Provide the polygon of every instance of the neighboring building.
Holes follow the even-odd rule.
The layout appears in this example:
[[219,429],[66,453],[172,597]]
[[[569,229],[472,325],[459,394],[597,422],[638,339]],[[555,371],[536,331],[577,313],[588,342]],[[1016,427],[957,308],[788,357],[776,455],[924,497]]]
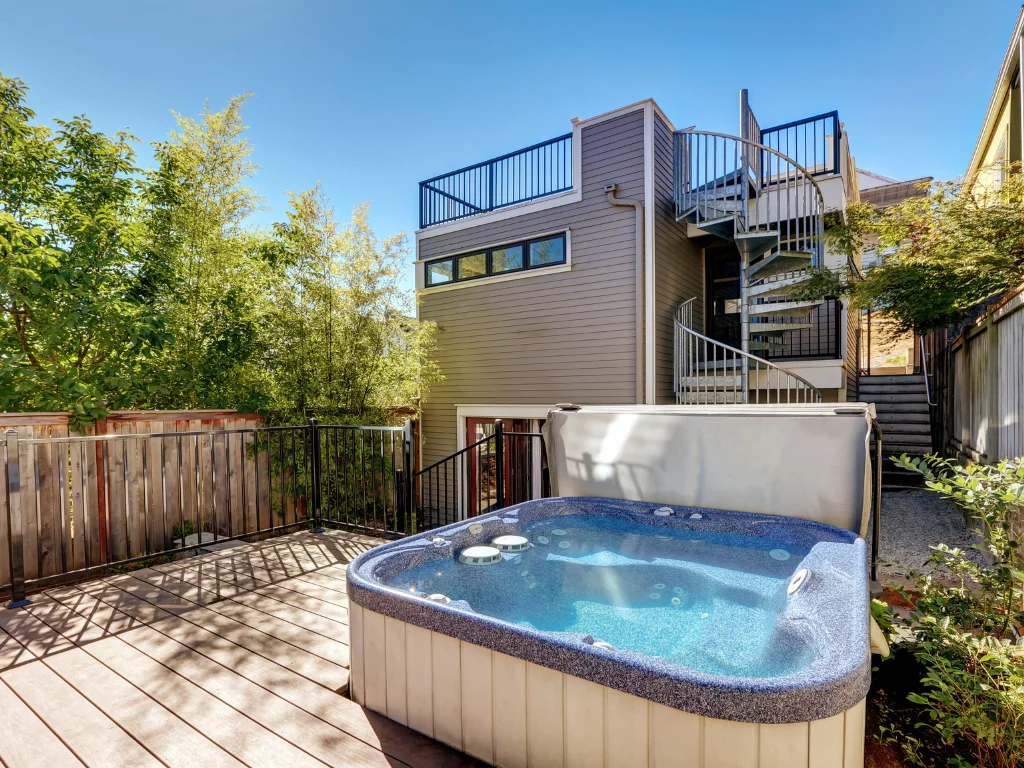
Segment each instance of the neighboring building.
[[[863,311],[861,319],[861,370],[869,375],[893,375],[913,373],[917,361],[916,338],[912,333],[895,334],[891,329],[891,324],[882,312]],[[861,202],[869,203],[880,209],[899,204],[913,197],[921,196],[927,193],[927,185],[932,181],[932,177],[924,177],[902,182],[858,169],[858,176]],[[871,235],[865,241],[861,259],[861,270],[865,271],[883,263],[892,249],[878,249],[877,236]]]
[[1007,166],[1021,163],[1024,156],[1024,105],[1021,98],[1021,65],[1024,49],[1024,7],[1019,14],[1005,54],[974,150],[967,171],[967,179],[977,174],[979,186],[1000,185]]
[[[574,119],[567,135],[421,183],[416,269],[419,317],[440,325],[436,357],[446,381],[433,387],[421,408],[422,465],[439,460],[486,434],[497,417],[516,431],[535,430],[552,404],[718,403],[816,399],[843,401],[857,397],[857,315],[849,322],[842,301],[793,295],[808,278],[808,265],[842,266],[844,258],[825,252],[821,239],[826,210],[844,212],[847,202],[858,199],[860,179],[842,123],[834,112],[767,129],[759,127],[742,93],[740,136],[677,129],[652,99],[588,119]],[[894,181],[868,174],[884,186]]]
[[[957,328],[934,330],[925,338],[926,360],[934,403],[931,412],[934,450],[953,454],[964,460],[992,464],[1004,458],[1024,456],[1024,283],[1002,295],[980,302],[968,314],[969,320]],[[1024,103],[1021,92],[1021,69],[1024,58],[1024,7],[1017,16],[964,177],[981,193],[1000,185],[1008,173],[1020,173],[1024,149]]]

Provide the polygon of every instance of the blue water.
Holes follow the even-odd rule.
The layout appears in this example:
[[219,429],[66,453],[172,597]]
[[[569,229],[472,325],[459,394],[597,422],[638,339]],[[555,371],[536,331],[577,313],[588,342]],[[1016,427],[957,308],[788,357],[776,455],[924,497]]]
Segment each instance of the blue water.
[[[467,565],[450,558],[410,568],[385,581],[391,587],[425,593],[442,593],[454,600],[464,600],[478,613],[541,631],[582,633],[615,646],[711,673],[738,676],[771,677],[795,671],[810,661],[810,651],[789,633],[782,639],[775,619],[787,600],[786,583],[806,553],[769,538],[648,526],[608,517],[569,515],[535,521],[520,532],[532,542],[530,550],[504,555],[501,564]],[[771,550],[785,550],[790,558],[780,561],[769,554]]]

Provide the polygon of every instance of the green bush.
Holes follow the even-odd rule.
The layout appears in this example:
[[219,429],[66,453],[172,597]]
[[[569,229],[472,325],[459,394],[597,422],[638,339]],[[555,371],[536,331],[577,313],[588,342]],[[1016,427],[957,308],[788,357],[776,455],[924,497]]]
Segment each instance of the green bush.
[[905,455],[893,460],[900,466],[923,475],[926,487],[961,506],[976,523],[978,557],[944,544],[933,546],[930,559],[937,575],[916,574],[915,588],[903,594],[914,606],[907,615],[891,613],[895,661],[883,664],[876,679],[876,690],[895,679],[893,664],[914,670],[920,677],[902,688],[909,706],[882,695],[881,715],[883,739],[900,747],[912,765],[1001,768],[1018,768],[1024,764],[1024,648],[1017,645],[1018,629],[1024,627],[1024,572],[1021,568],[1016,529],[1024,502],[1024,467],[1020,459],[1005,461],[994,467],[956,465],[938,457],[910,458]]

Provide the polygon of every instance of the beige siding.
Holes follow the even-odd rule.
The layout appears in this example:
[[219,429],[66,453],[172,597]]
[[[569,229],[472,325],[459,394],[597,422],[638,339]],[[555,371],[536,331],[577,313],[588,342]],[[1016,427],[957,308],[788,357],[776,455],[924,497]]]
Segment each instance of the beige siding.
[[571,270],[500,282],[485,282],[451,290],[420,294],[419,315],[440,325],[436,359],[446,380],[431,390],[423,407],[423,462],[430,463],[452,453],[456,447],[456,403],[553,403],[569,401],[593,405],[635,402],[635,315],[634,210],[610,205],[602,188],[616,182],[621,197],[642,199],[644,191],[643,150],[643,108],[628,114],[582,129],[582,175],[582,201],[420,240],[418,258],[424,259],[563,230],[571,231]]
[[656,402],[660,404],[674,403],[673,380],[673,334],[675,309],[683,301],[697,297],[694,315],[702,328],[703,312],[703,251],[687,238],[685,225],[676,223],[673,195],[673,135],[668,125],[659,117],[655,115],[654,128],[655,284],[654,311]]

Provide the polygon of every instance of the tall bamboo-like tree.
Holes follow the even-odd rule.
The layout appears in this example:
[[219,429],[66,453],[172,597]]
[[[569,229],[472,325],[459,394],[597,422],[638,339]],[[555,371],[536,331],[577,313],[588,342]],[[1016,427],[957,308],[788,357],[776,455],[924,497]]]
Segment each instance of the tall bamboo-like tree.
[[34,124],[22,81],[0,76],[0,410],[70,410],[78,427],[106,414],[107,408],[236,408],[273,411],[291,422],[314,410],[324,418],[366,423],[391,418],[395,407],[408,407],[439,374],[428,358],[435,326],[414,320],[411,298],[398,283],[408,255],[403,235],[378,240],[367,223],[368,206],[357,208],[350,223],[342,228],[319,187],[292,196],[287,220],[267,232],[252,227],[250,218],[264,203],[249,185],[256,170],[241,115],[246,96],[234,97],[222,111],[204,110],[198,118],[177,115],[178,126],[166,142],[155,145],[156,167],[146,173],[135,165],[135,138],[123,132],[107,137],[82,117],[57,122],[54,130]]
[[341,230],[329,202],[318,187],[293,195],[287,222],[274,227],[276,260],[285,264],[288,277],[275,292],[277,316],[272,368],[275,373],[275,408],[298,417],[312,409],[323,419],[361,422],[391,420],[394,408],[411,405],[424,390],[441,377],[436,366],[429,358],[436,332],[436,325],[415,320],[411,301],[398,282],[408,253],[404,234],[379,240],[368,225],[368,204],[357,207],[348,226]]
[[140,222],[140,194],[132,135],[121,131],[111,137],[95,130],[84,116],[56,122],[56,130],[33,124],[34,112],[25,105],[26,88],[20,80],[0,76],[0,410],[68,410],[78,426],[104,415],[109,407],[128,407],[151,398],[153,382],[145,370],[169,339],[163,318],[153,305],[152,286],[144,276],[151,270],[143,244],[146,232]]
[[149,227],[151,250],[161,270],[152,279],[162,285],[160,310],[167,316],[174,341],[161,361],[161,394],[155,404],[172,408],[221,407],[255,408],[265,404],[267,374],[259,363],[268,302],[265,297],[269,285],[279,277],[263,257],[260,234],[249,225],[249,217],[263,206],[263,200],[249,185],[257,167],[251,161],[252,147],[245,137],[241,111],[247,96],[234,97],[225,109],[215,112],[206,105],[199,119],[176,114],[178,126],[167,141],[155,145],[156,168],[151,174],[148,194],[150,205]]

